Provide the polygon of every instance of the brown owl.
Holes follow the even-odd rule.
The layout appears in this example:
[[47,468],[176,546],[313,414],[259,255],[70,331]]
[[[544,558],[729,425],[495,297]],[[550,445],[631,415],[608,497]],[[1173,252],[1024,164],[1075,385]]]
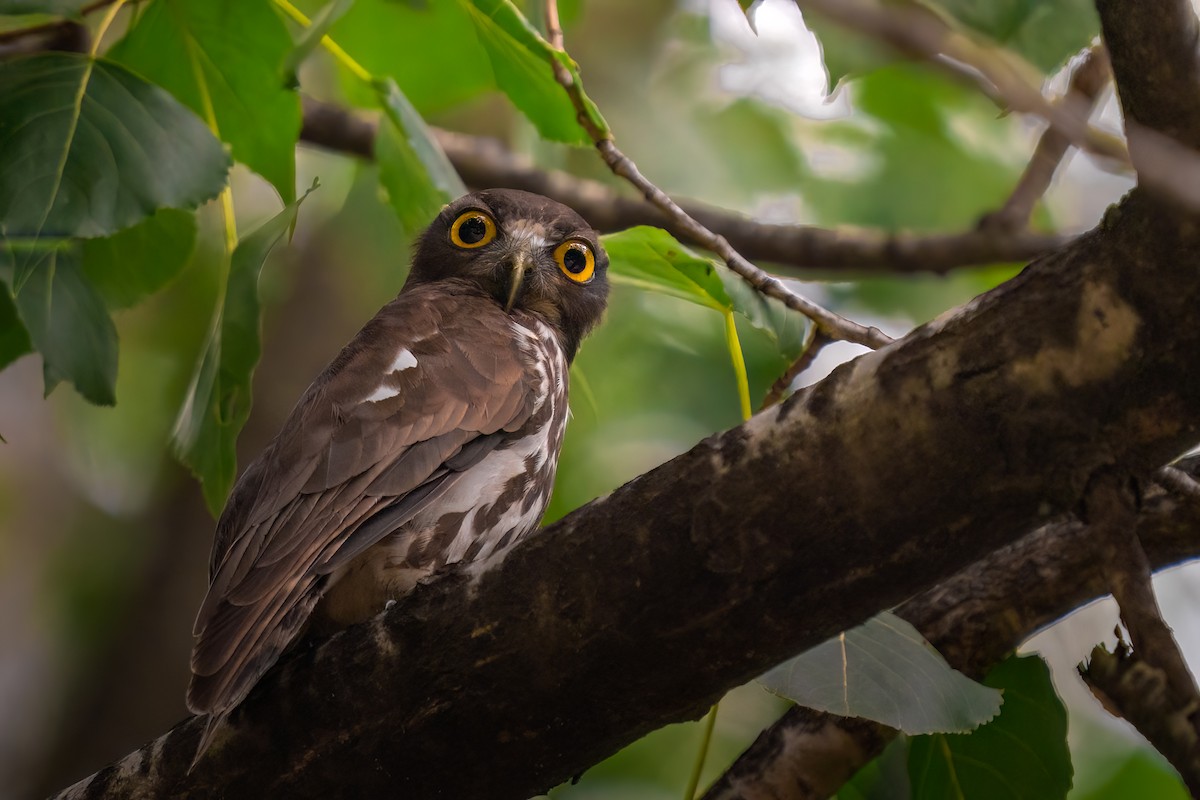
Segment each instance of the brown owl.
[[567,417],[568,367],[585,335],[598,323],[608,299],[607,258],[594,231],[574,210],[541,196],[510,189],[468,194],[446,207],[419,239],[408,279],[399,295],[370,320],[304,393],[274,440],[240,477],[218,522],[210,566],[210,585],[195,623],[188,708],[211,718],[199,752],[204,750],[217,723],[236,707],[284,650],[307,629],[326,630],[364,621],[443,565],[493,559],[536,528],[550,496]]

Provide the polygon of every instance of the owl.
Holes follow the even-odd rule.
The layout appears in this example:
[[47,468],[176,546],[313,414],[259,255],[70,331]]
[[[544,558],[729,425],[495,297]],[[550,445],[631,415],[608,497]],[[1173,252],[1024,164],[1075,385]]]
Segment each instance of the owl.
[[467,195],[446,206],[418,241],[408,278],[399,294],[373,317],[305,391],[276,437],[240,477],[219,520],[210,565],[210,586],[195,621],[188,708],[210,718],[199,752],[204,751],[218,722],[231,712],[290,644],[307,631],[329,631],[369,619],[443,565],[496,558],[536,528],[549,500],[568,413],[568,368],[582,340],[601,318],[608,298],[607,257],[594,230],[576,212],[548,198],[520,191],[490,190]]

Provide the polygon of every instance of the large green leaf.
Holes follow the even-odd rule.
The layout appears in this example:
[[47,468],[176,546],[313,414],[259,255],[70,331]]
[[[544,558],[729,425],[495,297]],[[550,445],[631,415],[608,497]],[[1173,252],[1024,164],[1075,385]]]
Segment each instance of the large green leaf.
[[[565,90],[555,79],[552,62],[556,61],[564,67],[578,85],[582,85],[577,66],[569,57],[551,47],[529,23],[510,0],[458,0],[470,16],[479,38],[490,59],[497,84],[530,120],[544,138],[579,145],[591,144],[588,134],[579,124],[575,110]],[[587,114],[594,124],[606,131],[607,125],[594,105],[587,100]]]
[[196,236],[196,224],[194,213],[164,208],[145,221],[109,237],[84,240],[82,247],[84,273],[99,291],[111,309],[132,306],[170,282],[186,265],[192,252]]
[[1052,800],[1065,797],[1071,785],[1073,772],[1066,737],[1068,716],[1054,689],[1047,666],[1038,656],[1012,657],[1001,663],[984,679],[987,685],[1004,690],[1004,704],[998,718],[968,735],[940,734],[912,738],[909,750],[909,770],[914,800]]
[[270,181],[287,202],[295,198],[295,148],[301,125],[299,97],[285,87],[284,64],[294,45],[285,25],[267,0],[160,0],[151,4],[128,35],[114,46],[108,55],[164,87],[206,120],[210,103],[220,138],[230,144],[234,157]]
[[[32,350],[32,346],[28,333],[20,319],[7,283],[0,282],[0,370],[16,359]],[[0,252],[0,260],[5,257]]]
[[[17,279],[11,258],[0,259],[0,278],[12,288],[17,311],[32,343],[43,357],[43,372],[47,395],[61,379],[71,382],[83,397],[95,404],[110,405],[114,404],[118,352],[116,331],[102,297],[82,272],[78,242],[57,246],[38,246],[31,253],[23,254],[27,272],[23,279]],[[20,346],[19,333],[14,341]]]
[[641,226],[601,237],[610,261],[609,275],[613,281],[676,297],[720,311],[733,310],[770,337],[785,357],[794,359],[803,349],[806,322],[803,316],[788,309],[778,301],[764,297],[724,265],[690,250],[664,230],[648,226]]
[[[464,102],[495,86],[491,65],[475,34],[468,12],[456,0],[439,0],[435,2],[397,2],[393,0],[357,0],[354,6],[334,25],[331,36],[372,74],[394,78],[417,109],[424,114]],[[343,88],[353,101],[373,106],[375,98],[357,77],[347,75]]]
[[249,415],[251,404],[251,377],[261,352],[258,278],[269,252],[291,227],[307,193],[240,241],[233,253],[223,302],[216,315],[172,435],[172,446],[177,457],[200,479],[207,504],[215,516],[223,507],[236,475],[236,438]]
[[193,208],[216,195],[224,185],[230,159],[199,118],[164,91],[121,67],[75,54],[47,53],[0,63],[0,169],[0,232],[10,238],[61,236],[101,237],[136,223],[163,207]]
[[385,114],[375,145],[375,153],[380,169],[380,180],[388,195],[389,201],[407,235],[414,236],[426,227],[443,205],[467,192],[461,179],[432,135],[424,121],[392,80],[384,79],[378,85],[379,98]]
[[911,734],[920,733],[969,731],[995,717],[1001,706],[1001,693],[976,683],[950,667],[910,624],[887,611],[769,671],[760,680],[768,689],[804,706],[842,716],[867,718]]

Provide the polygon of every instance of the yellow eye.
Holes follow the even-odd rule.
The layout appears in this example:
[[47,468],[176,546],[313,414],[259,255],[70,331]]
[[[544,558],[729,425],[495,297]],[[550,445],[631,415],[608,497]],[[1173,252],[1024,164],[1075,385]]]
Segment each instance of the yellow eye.
[[563,274],[573,281],[579,283],[586,283],[593,277],[595,266],[595,260],[592,250],[586,243],[576,240],[570,240],[559,245],[554,252],[554,258]]
[[453,244],[463,249],[472,249],[484,246],[494,240],[496,236],[496,229],[495,224],[491,217],[479,210],[471,210],[463,213],[455,220],[450,230],[450,239]]

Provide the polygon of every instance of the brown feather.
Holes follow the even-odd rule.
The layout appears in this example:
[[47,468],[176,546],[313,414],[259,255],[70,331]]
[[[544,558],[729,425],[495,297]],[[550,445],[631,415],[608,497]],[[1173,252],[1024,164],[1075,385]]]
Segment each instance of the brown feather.
[[[284,646],[270,636],[273,625],[316,586],[318,574],[327,574],[355,525],[420,486],[472,439],[521,425],[532,409],[534,380],[515,341],[506,332],[511,320],[493,300],[464,285],[448,293],[444,285],[412,287],[383,309],[308,390],[274,442],[239,482],[219,526],[227,552],[217,559],[212,584],[197,620],[194,668],[198,688],[188,696],[193,711],[218,712],[240,701],[241,688],[251,685]],[[384,379],[388,368],[402,348],[415,355],[417,365]],[[399,392],[382,403],[363,402],[382,384]],[[387,535],[387,526],[374,526],[371,536]],[[352,549],[361,551],[367,543],[361,536]],[[369,492],[369,503],[353,500]],[[379,405],[391,412],[379,419]],[[482,360],[467,354],[489,352]]]

